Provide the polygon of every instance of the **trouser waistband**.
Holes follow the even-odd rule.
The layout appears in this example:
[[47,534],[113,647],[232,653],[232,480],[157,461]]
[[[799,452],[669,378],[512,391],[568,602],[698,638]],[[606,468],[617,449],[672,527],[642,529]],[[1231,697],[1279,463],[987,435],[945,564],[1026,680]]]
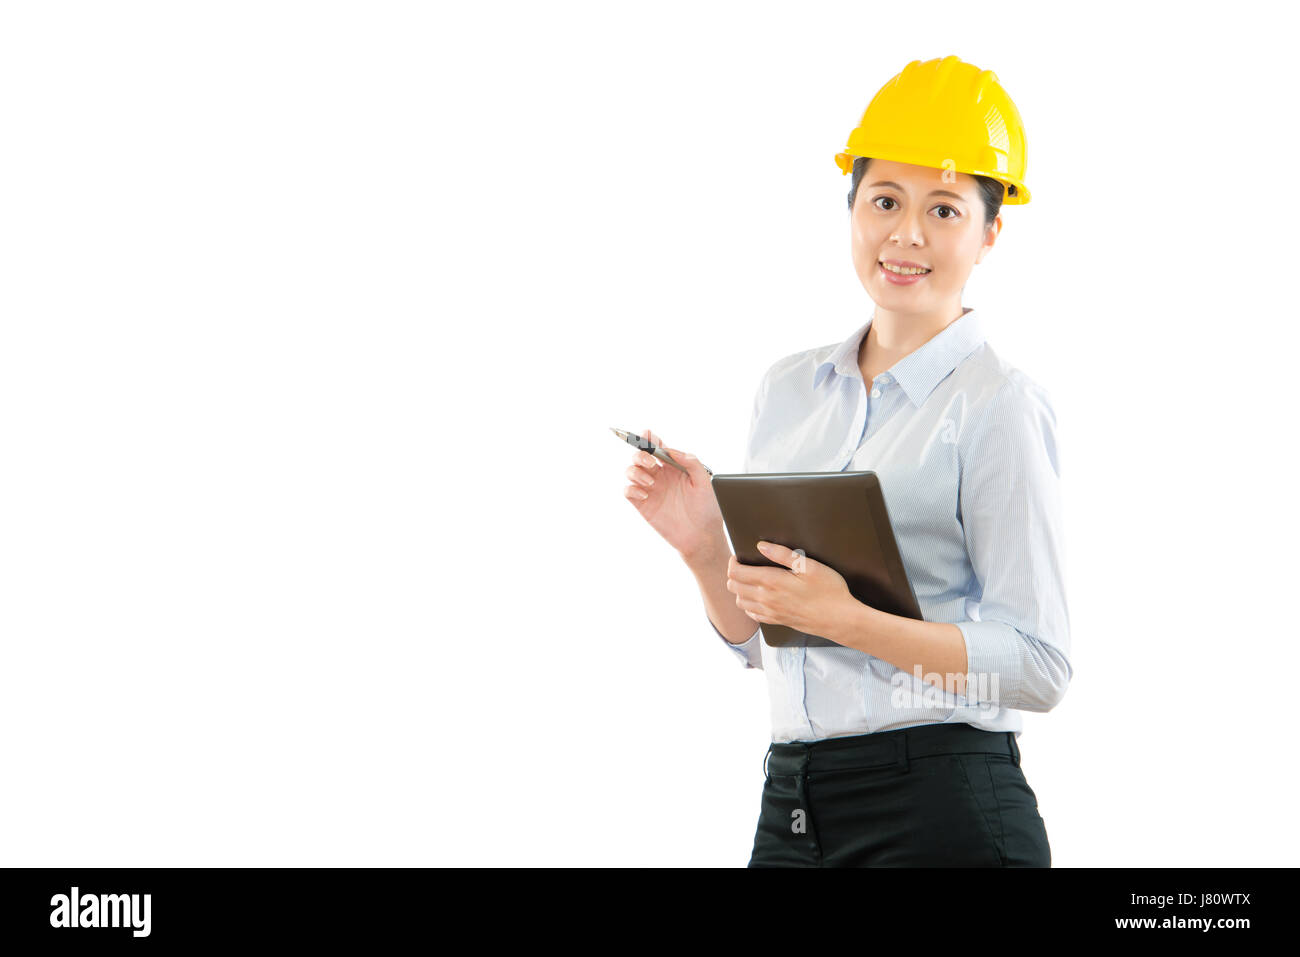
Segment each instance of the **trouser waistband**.
[[928,724],[873,733],[832,738],[809,742],[783,742],[770,744],[764,763],[765,775],[774,774],[786,775],[820,771],[879,768],[896,766],[905,771],[911,759],[943,754],[964,753],[985,753],[1006,755],[1019,767],[1020,755],[1014,732],[996,732],[979,729],[963,722],[951,724]]

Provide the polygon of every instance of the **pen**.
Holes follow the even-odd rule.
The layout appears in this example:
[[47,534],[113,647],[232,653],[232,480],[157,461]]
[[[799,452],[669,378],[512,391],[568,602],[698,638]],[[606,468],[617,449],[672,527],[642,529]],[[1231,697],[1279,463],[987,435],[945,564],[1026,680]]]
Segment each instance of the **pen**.
[[[660,459],[684,472],[688,473],[688,470],[675,461],[664,448],[653,445],[649,440],[630,432],[610,427],[612,431],[627,443]],[[705,466],[702,466],[708,475],[713,476],[713,472]]]

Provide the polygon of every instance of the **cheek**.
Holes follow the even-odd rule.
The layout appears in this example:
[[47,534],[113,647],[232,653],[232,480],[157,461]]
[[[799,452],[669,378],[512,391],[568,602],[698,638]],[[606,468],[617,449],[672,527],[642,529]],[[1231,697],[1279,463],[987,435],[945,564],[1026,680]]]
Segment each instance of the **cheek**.
[[875,231],[863,228],[856,223],[852,230],[852,253],[855,260],[863,264],[874,264],[877,258],[877,254],[884,241],[884,237],[876,235]]
[[941,278],[945,280],[953,279],[972,262],[977,252],[977,248],[970,247],[969,243],[963,240],[959,241],[949,240],[945,237],[933,243],[931,249],[932,258],[937,270],[941,272]]

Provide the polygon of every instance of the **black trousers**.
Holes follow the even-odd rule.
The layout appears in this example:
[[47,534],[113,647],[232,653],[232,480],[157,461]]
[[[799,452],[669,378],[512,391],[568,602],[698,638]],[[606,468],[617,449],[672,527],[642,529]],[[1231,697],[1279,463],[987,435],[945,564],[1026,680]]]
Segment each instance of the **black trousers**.
[[760,817],[749,867],[893,866],[898,867],[1050,867],[1050,847],[1035,795],[1021,771],[1019,750],[1012,732],[988,732],[965,723],[933,724],[810,742],[773,743],[767,751]]

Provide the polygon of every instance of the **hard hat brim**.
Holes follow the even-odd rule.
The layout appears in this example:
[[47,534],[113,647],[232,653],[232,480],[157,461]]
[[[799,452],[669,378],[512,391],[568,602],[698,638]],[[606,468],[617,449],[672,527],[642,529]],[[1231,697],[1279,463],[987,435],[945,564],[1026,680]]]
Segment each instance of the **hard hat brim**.
[[[1020,205],[1027,204],[1031,197],[1029,189],[1019,180],[999,172],[970,168],[954,167],[956,172],[989,177],[1004,184],[1003,205]],[[894,155],[888,155],[890,151],[881,149],[868,154],[875,159],[880,159],[939,169],[944,169],[931,163],[917,162],[915,157],[910,158]],[[834,155],[836,164],[843,174],[851,173],[856,155],[848,152],[841,152]],[[1010,188],[1014,186],[1014,194]]]

